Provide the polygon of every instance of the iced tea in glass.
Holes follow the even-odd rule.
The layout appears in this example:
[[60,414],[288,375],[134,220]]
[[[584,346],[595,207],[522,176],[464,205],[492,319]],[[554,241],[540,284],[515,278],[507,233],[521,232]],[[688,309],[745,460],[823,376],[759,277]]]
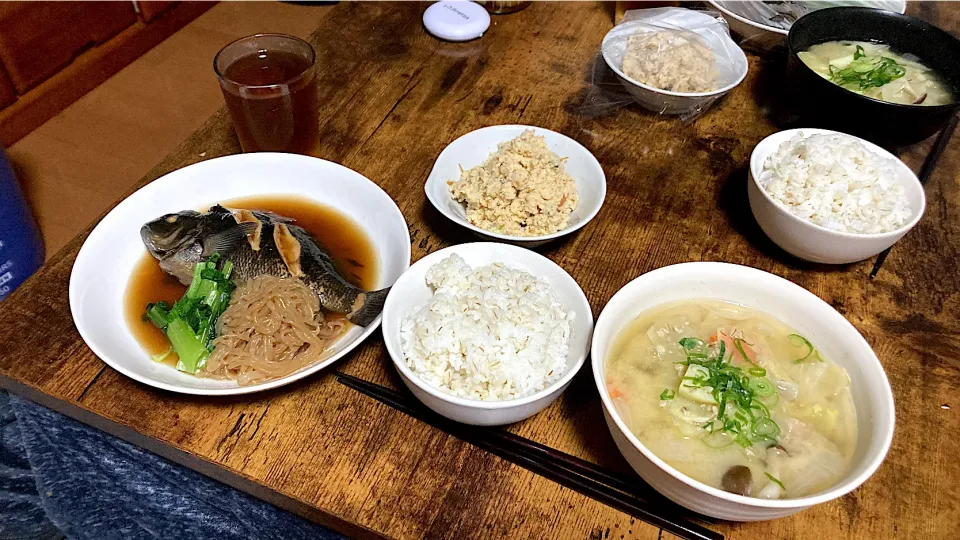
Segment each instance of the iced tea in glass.
[[215,57],[214,67],[242,149],[246,152],[268,151],[317,154],[319,141],[317,84],[315,67],[316,55],[309,43],[296,37],[280,34],[258,34],[237,40],[223,48]]

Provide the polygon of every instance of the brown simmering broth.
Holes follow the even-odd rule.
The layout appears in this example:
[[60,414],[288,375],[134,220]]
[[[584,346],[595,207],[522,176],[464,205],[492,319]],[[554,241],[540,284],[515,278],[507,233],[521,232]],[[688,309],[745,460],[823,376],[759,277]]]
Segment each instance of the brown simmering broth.
[[[295,224],[307,230],[330,255],[342,276],[355,285],[369,291],[377,288],[379,275],[378,258],[372,243],[357,223],[334,208],[301,197],[277,195],[249,197],[220,201],[227,208],[241,208],[270,211],[295,220]],[[127,324],[138,343],[151,355],[169,350],[169,342],[164,333],[150,322],[142,319],[147,304],[164,300],[172,306],[187,290],[178,280],[162,271],[157,260],[147,252],[136,265],[127,286],[124,299],[124,311]],[[164,360],[165,364],[175,366],[177,362],[176,354],[171,354]]]

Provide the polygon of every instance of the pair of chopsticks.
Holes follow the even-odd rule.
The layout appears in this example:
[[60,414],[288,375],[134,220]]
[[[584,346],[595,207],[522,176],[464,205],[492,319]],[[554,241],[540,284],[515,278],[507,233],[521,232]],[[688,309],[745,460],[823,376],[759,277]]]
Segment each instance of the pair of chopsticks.
[[[940,132],[930,152],[924,162],[918,175],[921,185],[925,186],[933,172],[942,154],[945,150],[958,123],[960,116],[955,115]],[[879,254],[877,259],[869,275],[870,279],[875,278],[892,248],[892,246]]]
[[639,479],[626,480],[614,472],[577,457],[567,454],[499,428],[481,428],[459,424],[437,414],[399,392],[341,372],[334,372],[338,382],[395,409],[533,472],[600,502],[688,540],[723,540],[723,535],[692,521],[708,519],[692,513],[664,498]]

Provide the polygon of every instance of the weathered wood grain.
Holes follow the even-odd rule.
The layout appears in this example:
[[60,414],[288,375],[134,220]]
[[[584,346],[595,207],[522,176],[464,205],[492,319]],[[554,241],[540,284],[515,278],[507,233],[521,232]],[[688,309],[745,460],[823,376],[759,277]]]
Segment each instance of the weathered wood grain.
[[[584,288],[595,315],[618,289],[637,275],[661,266],[693,260],[719,260],[757,267],[791,279],[831,303],[863,333],[883,362],[895,391],[898,425],[891,454],[876,475],[855,493],[791,517],[764,523],[716,525],[734,538],[951,538],[960,519],[958,466],[951,444],[960,424],[952,408],[960,378],[960,279],[955,271],[960,232],[955,215],[960,207],[960,143],[952,143],[928,186],[929,210],[921,224],[896,247],[876,280],[869,280],[870,261],[839,268],[801,263],[778,249],[758,230],[745,199],[745,167],[754,144],[779,128],[768,118],[780,92],[781,62],[751,57],[749,79],[693,124],[650,115],[630,105],[599,116],[581,106],[595,78],[598,42],[611,25],[608,10],[597,4],[554,5],[538,3],[515,15],[499,17],[480,41],[462,44],[438,43],[419,24],[423,5],[343,4],[333,7],[313,37],[320,60],[322,157],[343,163],[379,183],[398,203],[410,226],[414,260],[449,244],[471,239],[448,225],[426,202],[422,187],[437,155],[454,138],[478,127],[509,123],[536,124],[575,137],[598,157],[608,176],[608,199],[596,219],[576,235],[540,249],[570,272]],[[223,399],[182,396],[146,388],[105,367],[82,343],[69,317],[67,290],[70,269],[85,235],[80,235],[0,308],[0,383],[301,514],[352,534],[405,538],[514,537],[669,538],[667,534],[453,438],[337,384],[328,373],[262,394]],[[516,433],[632,475],[605,429],[589,369],[585,368],[561,399],[540,414],[511,428]],[[141,181],[141,185],[184,165],[240,151],[225,114],[222,110]],[[398,388],[399,384],[379,336],[374,336],[338,366],[345,372]],[[924,2],[917,13],[951,30],[960,29],[960,17],[942,6]],[[929,146],[926,141],[903,157],[916,170]]]

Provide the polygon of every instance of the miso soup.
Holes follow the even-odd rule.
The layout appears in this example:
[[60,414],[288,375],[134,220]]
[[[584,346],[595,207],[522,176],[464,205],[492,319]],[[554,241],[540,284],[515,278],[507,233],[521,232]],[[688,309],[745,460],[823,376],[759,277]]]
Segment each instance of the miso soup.
[[634,435],[656,455],[685,474],[708,485],[742,495],[766,499],[795,498],[817,493],[837,483],[847,473],[857,441],[857,420],[847,372],[820,353],[815,344],[768,314],[735,304],[711,300],[691,300],[660,306],[642,314],[620,333],[607,361],[607,387],[616,409]]
[[806,51],[798,52],[798,57],[817,74],[846,89],[873,98],[893,103],[929,106],[951,104],[954,100],[951,89],[934,71],[923,64],[918,58],[894,53],[887,44],[852,41],[834,41],[813,45]]

